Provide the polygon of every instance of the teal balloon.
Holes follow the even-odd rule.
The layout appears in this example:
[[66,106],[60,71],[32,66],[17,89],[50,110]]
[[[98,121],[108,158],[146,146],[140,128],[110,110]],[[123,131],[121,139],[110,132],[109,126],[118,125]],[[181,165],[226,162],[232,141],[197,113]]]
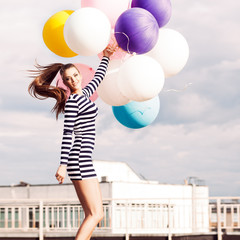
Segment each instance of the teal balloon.
[[155,97],[149,100],[141,102],[132,101],[125,105],[119,106],[112,106],[113,113],[116,119],[123,125],[129,128],[136,129],[142,128],[147,126],[151,124],[156,118],[159,112],[160,108],[160,101],[158,96]]

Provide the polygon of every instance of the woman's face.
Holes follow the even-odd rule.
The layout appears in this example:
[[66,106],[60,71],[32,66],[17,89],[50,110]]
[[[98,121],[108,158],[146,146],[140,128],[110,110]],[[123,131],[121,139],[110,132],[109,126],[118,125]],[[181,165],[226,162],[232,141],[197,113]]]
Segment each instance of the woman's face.
[[79,89],[81,89],[82,76],[79,72],[75,67],[71,67],[71,68],[66,69],[63,74],[63,81],[66,86],[70,88],[71,92],[73,92]]

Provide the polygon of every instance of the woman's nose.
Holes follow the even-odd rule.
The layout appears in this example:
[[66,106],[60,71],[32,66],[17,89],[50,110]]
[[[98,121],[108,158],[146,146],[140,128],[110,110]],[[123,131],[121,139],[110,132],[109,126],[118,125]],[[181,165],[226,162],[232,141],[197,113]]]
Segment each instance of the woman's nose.
[[71,81],[72,79],[72,82],[75,82],[77,79],[74,77],[72,77]]

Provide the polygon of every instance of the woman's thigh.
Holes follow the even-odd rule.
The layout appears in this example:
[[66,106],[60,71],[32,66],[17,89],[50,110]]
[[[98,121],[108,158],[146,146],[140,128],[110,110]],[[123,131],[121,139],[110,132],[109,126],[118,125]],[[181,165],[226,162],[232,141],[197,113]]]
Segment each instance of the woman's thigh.
[[72,180],[74,186],[79,199],[85,212],[85,214],[97,214],[102,211],[102,199],[101,192],[98,180],[97,178],[89,178],[91,179],[77,180]]

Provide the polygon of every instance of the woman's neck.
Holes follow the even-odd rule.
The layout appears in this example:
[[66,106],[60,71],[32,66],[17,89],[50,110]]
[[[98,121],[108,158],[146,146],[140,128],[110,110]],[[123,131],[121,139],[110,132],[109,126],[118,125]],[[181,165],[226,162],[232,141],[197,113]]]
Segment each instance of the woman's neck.
[[83,94],[82,89],[80,89],[73,91],[72,94],[84,95]]

